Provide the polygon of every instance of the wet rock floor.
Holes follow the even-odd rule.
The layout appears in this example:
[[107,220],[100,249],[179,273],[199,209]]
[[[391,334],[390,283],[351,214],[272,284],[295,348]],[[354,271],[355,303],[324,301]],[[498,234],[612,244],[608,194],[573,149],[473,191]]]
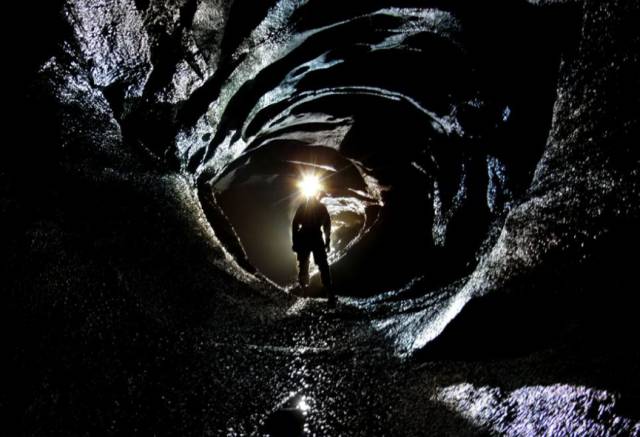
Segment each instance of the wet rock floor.
[[[290,310],[289,318],[268,324],[261,329],[226,335],[220,331],[212,333],[198,353],[211,356],[211,366],[204,365],[196,377],[204,381],[203,394],[212,396],[204,412],[204,435],[458,435],[575,435],[637,435],[640,428],[637,402],[638,384],[633,375],[640,361],[638,353],[628,353],[623,361],[607,352],[590,350],[593,344],[540,350],[515,357],[472,361],[431,360],[397,357],[381,335],[371,327],[370,321],[342,301],[337,310],[327,309],[325,299],[300,299]],[[603,370],[625,361],[615,376]]]

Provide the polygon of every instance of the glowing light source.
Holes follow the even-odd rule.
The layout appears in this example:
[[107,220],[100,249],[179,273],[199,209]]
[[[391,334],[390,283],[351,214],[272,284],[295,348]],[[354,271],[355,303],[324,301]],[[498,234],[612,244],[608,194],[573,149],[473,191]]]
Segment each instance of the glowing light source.
[[318,176],[313,174],[307,174],[302,176],[302,179],[298,183],[298,187],[303,195],[308,198],[313,197],[323,189],[322,185]]
[[310,408],[310,406],[307,401],[305,396],[302,396],[296,407],[298,407],[296,408],[304,413],[306,413]]

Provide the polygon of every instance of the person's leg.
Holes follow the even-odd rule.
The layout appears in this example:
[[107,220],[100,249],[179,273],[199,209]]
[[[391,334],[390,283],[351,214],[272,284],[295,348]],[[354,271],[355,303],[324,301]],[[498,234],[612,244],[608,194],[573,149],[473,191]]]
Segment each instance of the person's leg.
[[323,246],[318,248],[314,248],[313,253],[315,263],[318,267],[320,271],[321,279],[324,288],[326,292],[329,299],[329,304],[331,305],[335,304],[335,295],[333,290],[330,269],[327,258],[327,254]]
[[303,289],[307,287],[309,283],[309,268],[310,250],[302,250],[297,252],[298,266],[298,278],[300,287]]

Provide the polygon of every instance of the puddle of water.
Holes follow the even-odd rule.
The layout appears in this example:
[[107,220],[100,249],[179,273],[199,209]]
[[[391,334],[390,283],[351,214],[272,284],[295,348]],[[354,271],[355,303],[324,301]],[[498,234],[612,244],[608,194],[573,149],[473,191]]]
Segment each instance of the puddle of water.
[[307,430],[305,425],[306,421],[306,417],[311,408],[312,401],[307,397],[301,394],[294,394],[279,408],[269,415],[264,424],[262,431],[267,435],[274,437],[301,437],[305,435]]

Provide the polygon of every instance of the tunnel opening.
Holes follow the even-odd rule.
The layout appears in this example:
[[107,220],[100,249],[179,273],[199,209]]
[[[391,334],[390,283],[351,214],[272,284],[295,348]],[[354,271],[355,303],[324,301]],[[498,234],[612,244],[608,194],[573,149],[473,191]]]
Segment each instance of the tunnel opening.
[[328,195],[324,200],[332,217],[332,260],[340,257],[349,245],[363,232],[376,204],[376,200],[366,194],[366,187],[356,167],[333,149],[309,146],[292,140],[278,140],[266,147],[257,149],[233,165],[213,186],[218,202],[234,227],[250,261],[264,274],[282,286],[290,285],[296,276],[296,260],[291,248],[291,223],[295,209],[304,200],[296,183],[306,174],[318,175]]

